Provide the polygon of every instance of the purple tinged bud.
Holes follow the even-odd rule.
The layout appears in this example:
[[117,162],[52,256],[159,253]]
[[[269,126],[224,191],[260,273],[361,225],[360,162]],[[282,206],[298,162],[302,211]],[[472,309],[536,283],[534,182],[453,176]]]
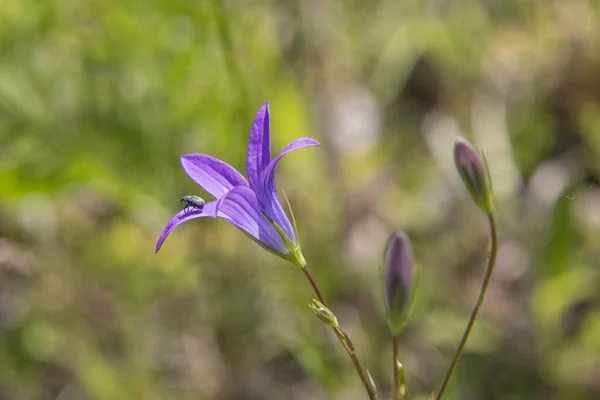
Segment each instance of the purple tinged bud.
[[385,250],[384,269],[384,298],[388,322],[393,334],[396,335],[400,333],[410,313],[414,291],[414,257],[410,239],[406,233],[401,230],[392,235]]
[[454,158],[456,167],[469,193],[475,202],[485,213],[490,214],[493,212],[492,194],[490,180],[487,171],[487,167],[480,152],[468,141],[462,138],[458,138],[455,143],[454,148]]

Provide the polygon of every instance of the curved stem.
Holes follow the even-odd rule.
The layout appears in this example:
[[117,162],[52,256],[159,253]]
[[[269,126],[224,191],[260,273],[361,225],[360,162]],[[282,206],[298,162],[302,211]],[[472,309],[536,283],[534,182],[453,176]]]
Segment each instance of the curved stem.
[[[337,328],[332,328],[341,344],[343,345],[351,359],[360,378],[368,394],[370,400],[377,400],[377,394],[375,389],[371,384],[364,370],[361,365],[350,337],[339,327]],[[303,267],[302,270],[312,287],[319,301],[327,307],[327,305],[315,281],[307,267]]]
[[473,309],[469,320],[457,349],[453,360],[446,375],[440,390],[437,395],[436,400],[440,400],[442,397],[454,370],[461,356],[476,318],[484,299],[492,274],[495,265],[498,247],[498,240],[495,217],[493,213],[488,214],[491,236],[491,247],[489,255],[489,259],[487,268],[481,287],[477,301]]

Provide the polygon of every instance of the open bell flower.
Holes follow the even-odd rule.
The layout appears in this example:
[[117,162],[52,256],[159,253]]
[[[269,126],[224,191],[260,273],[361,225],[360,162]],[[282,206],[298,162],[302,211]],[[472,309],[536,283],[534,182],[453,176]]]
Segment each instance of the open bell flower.
[[188,154],[181,157],[181,163],[187,175],[216,199],[205,203],[202,209],[192,208],[178,212],[167,224],[157,242],[155,252],[158,252],[168,235],[177,225],[190,220],[203,217],[222,218],[230,222],[265,249],[300,266],[305,263],[299,248],[296,233],[279,200],[275,183],[276,166],[283,156],[294,150],[309,146],[319,146],[318,142],[311,138],[296,139],[286,146],[276,158],[271,157],[269,104],[265,103],[259,110],[252,125],[248,147],[246,170],[248,179],[230,165],[216,158],[202,154]]

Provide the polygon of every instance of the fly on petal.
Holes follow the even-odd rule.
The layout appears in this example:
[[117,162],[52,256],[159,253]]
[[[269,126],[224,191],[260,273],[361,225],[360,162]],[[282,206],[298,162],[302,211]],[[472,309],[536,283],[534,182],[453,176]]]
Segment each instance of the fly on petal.
[[167,237],[175,227],[182,223],[193,219],[202,217],[211,216],[211,218],[215,212],[216,214],[216,201],[205,203],[202,209],[194,209],[190,210],[184,209],[179,212],[171,219],[163,230],[157,242],[155,249],[156,254],[160,249]]

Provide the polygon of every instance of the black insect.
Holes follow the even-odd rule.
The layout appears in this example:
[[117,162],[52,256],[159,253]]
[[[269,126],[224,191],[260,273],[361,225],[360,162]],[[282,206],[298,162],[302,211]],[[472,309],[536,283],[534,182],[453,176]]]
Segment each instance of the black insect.
[[183,203],[185,203],[184,212],[186,212],[191,208],[202,210],[205,204],[205,202],[201,197],[192,195],[186,195],[182,197],[180,201]]

